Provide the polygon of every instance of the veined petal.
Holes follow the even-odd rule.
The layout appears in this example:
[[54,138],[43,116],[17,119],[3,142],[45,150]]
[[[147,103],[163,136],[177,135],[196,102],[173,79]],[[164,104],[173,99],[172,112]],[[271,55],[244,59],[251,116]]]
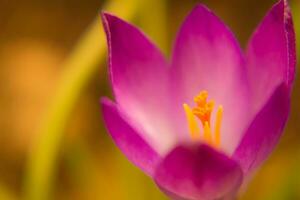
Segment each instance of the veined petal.
[[170,147],[174,143],[176,138],[171,125],[171,117],[169,114],[169,106],[171,99],[169,93],[168,82],[168,65],[163,56],[159,51],[138,29],[124,21],[116,17],[109,14],[102,15],[108,41],[109,51],[109,66],[110,76],[114,93],[116,98],[117,103],[124,111],[128,117],[134,121],[145,130],[144,135],[145,140],[157,148],[158,151],[162,153],[168,151]]
[[253,111],[255,113],[263,106],[277,86],[284,81],[291,89],[295,74],[296,55],[295,48],[295,36],[291,14],[286,0],[280,0],[280,2],[274,5],[262,21],[253,35],[248,45],[247,52],[247,67],[252,97]]
[[[222,125],[222,148],[231,154],[237,145],[243,132],[247,122],[248,95],[247,76],[243,56],[240,48],[234,36],[226,26],[210,11],[204,6],[198,5],[191,13],[184,22],[178,35],[173,54],[172,67],[172,79],[174,95],[172,95],[177,97],[177,104],[175,110],[176,113],[183,113],[182,108],[182,103],[193,104],[193,97],[203,90],[208,91],[210,98],[214,99],[216,105],[223,105],[224,109],[224,116]],[[187,132],[186,126],[182,126],[184,119],[184,113],[179,118],[175,118],[178,122],[178,130],[183,133]]]
[[245,174],[251,172],[261,164],[270,154],[278,142],[280,137],[283,133],[283,129],[288,117],[290,106],[290,99],[288,86],[285,85],[287,84],[283,84],[278,87],[270,98],[267,103],[257,115],[250,126],[240,143],[233,156],[233,158],[239,162]]
[[142,134],[135,130],[128,122],[124,116],[120,112],[116,105],[113,102],[106,98],[103,98],[101,102],[103,116],[107,129],[111,136],[114,141],[121,151],[126,155],[129,160],[144,171],[147,175],[153,176],[154,171],[156,164],[160,158],[159,154],[141,137]]
[[235,194],[242,181],[242,171],[236,162],[225,155],[218,152],[206,145],[192,146],[189,147],[179,146],[177,147],[166,156],[158,166],[155,173],[155,181],[162,190],[172,197],[181,199],[198,200],[204,200],[221,199]]

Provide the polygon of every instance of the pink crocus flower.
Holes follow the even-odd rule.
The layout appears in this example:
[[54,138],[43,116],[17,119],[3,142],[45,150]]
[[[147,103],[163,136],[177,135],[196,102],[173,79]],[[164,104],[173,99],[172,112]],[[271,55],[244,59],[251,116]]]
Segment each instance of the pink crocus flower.
[[250,39],[247,50],[243,52],[233,34],[212,12],[202,5],[196,6],[183,23],[174,46],[171,60],[169,63],[159,50],[144,34],[133,26],[115,16],[106,13],[102,15],[107,37],[109,50],[109,72],[115,98],[115,102],[103,97],[101,102],[104,120],[108,131],[116,144],[129,160],[151,177],[162,191],[173,199],[205,200],[230,199],[235,197],[239,189],[270,154],[281,136],[289,114],[291,91],[295,73],[296,56],[295,49],[295,38],[290,10],[286,1],[282,0],[272,7]]

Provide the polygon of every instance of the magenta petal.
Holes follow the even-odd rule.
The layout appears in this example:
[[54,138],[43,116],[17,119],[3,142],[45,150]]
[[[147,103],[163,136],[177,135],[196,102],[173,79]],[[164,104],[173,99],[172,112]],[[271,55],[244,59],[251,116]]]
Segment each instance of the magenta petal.
[[155,180],[159,187],[167,194],[174,198],[187,199],[208,200],[224,198],[235,194],[242,181],[242,171],[236,162],[225,155],[218,152],[206,145],[201,145],[199,146],[189,146],[191,147],[180,146],[176,147],[172,152],[170,152],[158,166],[155,173]]
[[[184,22],[178,35],[173,54],[172,67],[173,85],[174,97],[177,97],[178,106],[174,109],[176,113],[183,113],[182,104],[186,103],[193,105],[193,99],[201,90],[207,90],[210,98],[215,99],[216,105],[223,104],[224,112],[224,116],[222,126],[222,147],[227,153],[232,153],[238,143],[247,121],[248,97],[248,87],[244,59],[240,48],[234,36],[221,20],[205,7],[199,4],[191,13]],[[181,119],[177,119],[179,125],[178,130],[183,133],[187,132],[186,126],[182,126],[182,121],[184,121],[184,114]]]
[[234,153],[233,158],[239,162],[245,174],[252,171],[260,165],[269,155],[272,151],[275,146],[278,142],[281,135],[282,135],[283,129],[288,117],[290,105],[289,91],[285,83],[277,88],[267,103],[263,108],[257,115],[244,136],[240,144]]
[[284,81],[290,88],[293,82],[295,74],[296,53],[295,50],[295,36],[291,14],[286,0],[282,0],[274,6],[265,17],[253,35],[248,45],[247,54],[247,61],[251,91],[253,98],[254,112],[260,109],[265,103],[270,96],[277,85]]
[[103,14],[103,19],[109,46],[109,66],[110,76],[117,103],[124,111],[129,118],[136,122],[144,131],[144,136],[147,141],[158,149],[159,152],[166,152],[174,141],[174,133],[171,129],[171,117],[169,114],[169,106],[171,99],[169,93],[168,82],[168,65],[163,56],[159,51],[138,29],[124,21],[116,17],[109,14]]
[[128,159],[150,176],[153,176],[153,172],[157,162],[160,158],[156,151],[144,141],[138,132],[131,127],[113,102],[108,99],[104,98],[101,102],[103,115],[106,126],[108,131],[116,144],[122,152],[126,155]]

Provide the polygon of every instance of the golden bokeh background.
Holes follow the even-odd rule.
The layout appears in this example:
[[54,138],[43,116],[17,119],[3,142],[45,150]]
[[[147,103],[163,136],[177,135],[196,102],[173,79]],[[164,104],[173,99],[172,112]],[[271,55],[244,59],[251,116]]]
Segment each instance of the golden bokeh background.
[[[203,1],[189,0],[85,0],[54,0],[50,1],[28,0],[0,0],[0,162],[0,200],[26,199],[31,200],[47,199],[104,200],[116,200],[166,199],[153,182],[128,161],[114,145],[104,128],[99,105],[99,97],[104,96],[111,96],[106,70],[106,46],[99,16],[100,10],[109,10],[140,27],[153,39],[166,55],[169,55],[176,32],[184,18],[197,3],[204,3],[227,23],[244,47],[253,30],[276,0],[207,0]],[[300,81],[298,77],[294,88],[291,115],[283,137],[270,158],[254,177],[249,186],[240,195],[238,199],[243,200],[300,200]],[[300,41],[300,0],[290,0],[295,22]]]

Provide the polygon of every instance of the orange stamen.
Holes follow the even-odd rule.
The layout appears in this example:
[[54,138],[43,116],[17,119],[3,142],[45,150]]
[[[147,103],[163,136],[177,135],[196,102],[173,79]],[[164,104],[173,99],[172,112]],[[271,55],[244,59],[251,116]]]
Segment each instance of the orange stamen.
[[190,135],[193,141],[194,140],[199,140],[200,138],[200,128],[199,128],[196,120],[194,115],[193,114],[192,110],[187,104],[183,104],[183,105],[186,115],[187,120],[190,133]]
[[217,112],[216,117],[215,132],[215,143],[217,147],[220,147],[221,143],[221,125],[223,113],[223,107],[221,106],[219,106]]
[[213,145],[217,147],[220,147],[221,141],[221,125],[223,113],[223,107],[220,105],[218,108],[216,115],[216,122],[215,126],[214,137],[212,136],[211,119],[211,115],[214,108],[215,103],[213,100],[207,101],[208,96],[208,92],[204,90],[199,93],[194,99],[196,106],[192,110],[187,104],[183,104],[184,109],[185,111],[189,129],[191,136],[192,140],[198,140],[200,137],[200,130],[196,121],[195,116],[201,121],[203,128],[204,131],[203,136],[203,140],[209,144]]
[[206,120],[204,127],[204,139],[208,144],[212,144],[212,136],[210,127],[207,121]]

